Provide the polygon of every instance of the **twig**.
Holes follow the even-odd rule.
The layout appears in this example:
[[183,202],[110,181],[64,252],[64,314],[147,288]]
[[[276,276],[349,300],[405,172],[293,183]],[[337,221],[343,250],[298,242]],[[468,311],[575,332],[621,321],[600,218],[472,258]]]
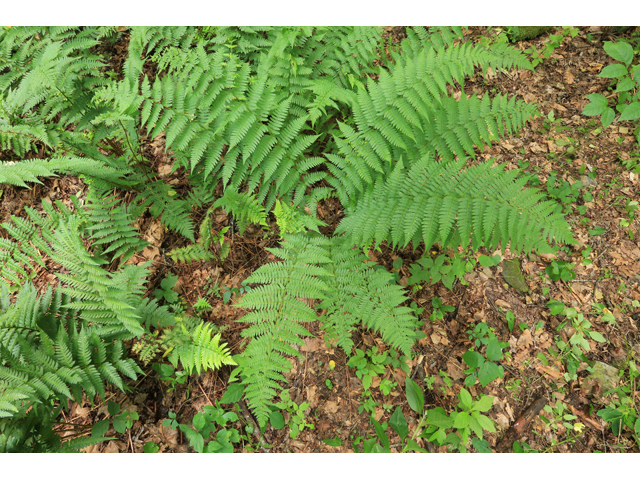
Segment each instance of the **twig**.
[[213,404],[208,396],[204,390],[202,386],[201,382],[198,382],[198,385],[209,403],[209,405],[213,405]]

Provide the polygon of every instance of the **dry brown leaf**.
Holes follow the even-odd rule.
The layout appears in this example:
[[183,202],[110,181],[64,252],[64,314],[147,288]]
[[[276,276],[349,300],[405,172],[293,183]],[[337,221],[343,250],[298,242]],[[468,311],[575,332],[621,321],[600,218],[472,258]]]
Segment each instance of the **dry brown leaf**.
[[317,390],[317,386],[307,386],[306,389],[306,397],[307,401],[311,404],[312,407],[315,406],[317,400],[316,395]]
[[533,344],[533,339],[531,333],[529,329],[526,329],[522,334],[518,340],[517,342],[517,346],[522,349],[526,349],[527,348]]
[[305,344],[304,345],[300,347],[300,351],[305,352],[314,352],[318,350],[323,344],[322,340],[317,338],[307,338],[304,340]]
[[325,404],[325,411],[326,413],[330,413],[332,414],[337,412],[339,407],[338,408],[338,403],[335,401],[327,401]]
[[104,451],[104,453],[119,453],[120,451],[116,443],[116,441],[112,440],[111,439],[107,445]]
[[558,371],[556,367],[541,365],[543,364],[540,364],[536,366],[536,370],[540,373],[551,377],[555,380],[560,380],[564,378],[563,374],[562,373]]
[[178,444],[177,438],[178,434],[177,430],[173,430],[172,428],[161,425],[159,428],[165,442],[169,447],[173,449],[177,448]]
[[495,304],[502,307],[507,309],[511,309],[512,307],[512,305],[501,299],[496,299],[495,302]]

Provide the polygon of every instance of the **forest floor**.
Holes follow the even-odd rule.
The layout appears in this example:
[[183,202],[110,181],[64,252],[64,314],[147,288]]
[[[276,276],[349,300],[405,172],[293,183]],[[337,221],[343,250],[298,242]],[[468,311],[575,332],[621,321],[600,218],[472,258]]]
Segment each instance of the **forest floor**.
[[[629,427],[616,436],[597,413],[608,405],[618,405],[624,394],[603,395],[613,387],[626,387],[632,402],[640,399],[628,366],[640,355],[639,317],[640,285],[640,225],[627,203],[640,201],[638,174],[621,163],[640,159],[632,122],[615,122],[602,132],[599,118],[581,115],[591,93],[611,94],[610,81],[596,75],[613,60],[603,51],[603,42],[634,35],[633,31],[615,36],[600,32],[600,27],[580,27],[575,38],[568,37],[532,71],[480,72],[466,82],[463,93],[503,93],[538,105],[540,114],[519,133],[478,151],[477,161],[494,160],[510,169],[519,167],[538,178],[544,191],[550,176],[555,175],[555,195],[564,199],[563,206],[579,244],[562,249],[557,256],[528,254],[516,257],[507,249],[499,265],[485,268],[479,264],[450,290],[440,282],[407,289],[414,302],[424,310],[420,316],[426,336],[415,345],[415,356],[406,362],[414,379],[424,390],[426,408],[441,407],[449,413],[457,403],[466,375],[462,356],[474,343],[468,332],[484,321],[507,346],[501,364],[505,374],[482,388],[479,383],[467,388],[474,396],[480,393],[496,397],[489,413],[498,431],[484,435],[493,451],[510,452],[516,440],[534,450],[550,452],[639,452]],[[261,444],[256,431],[235,445],[237,451],[304,452],[353,452],[360,439],[376,437],[368,412],[363,410],[363,386],[344,351],[327,347],[317,323],[309,328],[316,338],[307,338],[287,377],[294,402],[311,404],[304,417],[309,426],[292,439],[288,429],[267,428]],[[165,233],[157,220],[148,217],[139,226],[143,238],[152,244],[133,260],[140,263],[151,260],[150,295],[169,273],[179,278],[175,289],[192,314],[191,306],[204,297],[213,308],[200,316],[218,325],[233,354],[243,350],[242,324],[234,322],[245,314],[235,306],[236,292],[227,303],[218,293],[237,287],[256,269],[274,258],[265,248],[277,246],[279,239],[259,231],[225,234],[231,249],[223,263],[174,263],[166,252],[183,244],[183,238]],[[184,452],[191,449],[183,433],[162,425],[172,411],[186,425],[203,406],[215,404],[225,392],[231,368],[191,376],[172,390],[170,382],[162,382],[151,366],[138,362],[147,375],[129,384],[130,393],[113,390],[106,397],[140,416],[123,435],[109,431],[117,439],[87,448],[92,452],[142,452],[145,444],[153,441],[161,452]],[[567,375],[566,355],[554,355],[561,340],[567,342],[577,330],[565,319],[550,313],[547,301],[558,300],[582,313],[607,342],[588,341],[587,359],[595,365],[601,362],[614,370],[605,380],[594,378],[588,363],[581,361],[575,376]],[[65,201],[87,187],[76,177],[60,177],[29,189],[5,187],[0,205],[0,219],[24,214],[24,206],[38,206],[43,198]],[[384,374],[374,380],[369,406],[378,422],[388,422],[395,408],[400,406],[412,429],[417,424],[416,414],[409,408],[404,391],[406,372],[387,366]],[[411,267],[424,251],[407,249],[397,254],[384,247],[370,255],[389,270],[396,272],[400,285],[407,285]],[[158,173],[179,191],[187,187],[185,175],[171,173],[171,157],[164,150],[163,138],[149,139],[145,156],[153,161]],[[108,416],[107,401],[96,405],[72,403],[63,420],[76,424],[92,424]],[[523,293],[509,285],[503,274],[504,261],[519,258],[528,291]],[[552,281],[544,271],[555,260],[574,264],[575,279]],[[357,349],[387,348],[378,337],[366,330],[353,335]],[[318,210],[331,229],[337,226],[341,213],[328,202]],[[498,30],[475,26],[466,33],[474,42],[494,37]],[[549,33],[538,38],[513,44],[518,49],[542,49],[549,41]],[[453,308],[440,319],[430,320],[435,297]],[[237,404],[232,404],[240,419],[233,425],[241,432],[252,422]],[[229,220],[222,210],[215,215],[215,228],[229,227]],[[405,29],[398,27],[384,29],[397,44]],[[383,379],[397,384],[386,396],[377,388]],[[37,279],[40,285],[55,281],[52,274],[44,272]],[[446,451],[420,439],[418,443],[429,451]],[[113,51],[114,64],[121,63],[120,47],[117,43]],[[399,437],[390,435],[392,450],[398,450]],[[514,313],[514,324],[507,321],[507,312]],[[333,447],[322,440],[334,438]]]

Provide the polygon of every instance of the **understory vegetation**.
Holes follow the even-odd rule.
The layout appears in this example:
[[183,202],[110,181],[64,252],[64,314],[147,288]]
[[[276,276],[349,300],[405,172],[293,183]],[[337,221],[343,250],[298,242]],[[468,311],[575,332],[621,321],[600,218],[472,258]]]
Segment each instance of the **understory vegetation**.
[[[0,451],[75,451],[115,438],[106,432],[123,433],[139,416],[109,400],[109,389],[130,390],[149,365],[173,390],[190,376],[213,370],[228,371],[226,393],[183,425],[172,412],[163,425],[182,432],[196,452],[229,452],[256,433],[287,427],[292,439],[315,427],[306,415],[310,404],[292,398],[287,378],[316,321],[328,348],[342,349],[363,388],[360,413],[369,413],[377,437],[353,439],[354,450],[391,451],[390,434],[401,440],[395,451],[426,451],[424,441],[453,450],[492,451],[484,435],[497,431],[489,413],[495,398],[480,392],[503,375],[509,344],[483,322],[468,331],[470,347],[463,357],[466,378],[452,409],[430,408],[408,365],[415,365],[417,341],[425,337],[423,309],[411,300],[415,289],[441,281],[449,290],[477,265],[493,269],[506,253],[550,256],[579,243],[565,217],[580,190],[550,180],[545,191],[521,170],[478,157],[484,146],[517,134],[540,113],[539,106],[508,94],[464,94],[465,80],[479,73],[533,69],[531,57],[503,41],[472,43],[460,27],[411,28],[399,46],[384,42],[378,27],[231,28],[197,27],[3,27],[0,31],[0,184],[23,189],[64,174],[78,178],[84,187],[66,202],[45,199],[4,223],[0,245]],[[139,228],[150,217],[176,238],[165,262],[224,265],[233,236],[256,235],[269,240],[269,259],[235,287],[212,286],[211,296],[188,306],[180,298],[175,275],[157,279],[148,250],[160,247]],[[552,299],[548,309],[572,327],[573,334],[557,347],[569,381],[576,378],[593,342],[607,342],[582,312]],[[606,78],[620,78],[618,109],[626,119],[636,119],[637,68],[631,48],[606,46],[607,52],[626,64]],[[62,436],[62,414],[72,402],[108,403],[110,418]],[[228,339],[229,330],[203,318],[214,296],[242,312],[243,349]],[[639,438],[640,421],[627,392],[619,390],[620,407],[612,404],[597,415]],[[404,283],[399,282],[402,260],[390,271],[376,262],[375,252],[425,251]],[[372,388],[386,395],[401,389],[417,419],[410,427],[400,406],[385,408],[389,422],[379,422]],[[615,113],[597,93],[584,115],[602,114],[603,128],[611,124]],[[572,281],[573,263],[553,261],[546,272],[552,280]],[[150,142],[159,142],[171,168],[160,172],[149,151]],[[435,296],[430,321],[439,322],[456,309]],[[111,65],[107,50],[125,37],[124,64]],[[365,348],[353,341],[360,330],[380,336],[379,347]],[[386,369],[402,369],[404,382],[382,377]],[[240,412],[255,422],[243,432],[236,427]],[[172,174],[185,179],[180,188],[167,179]],[[555,407],[558,418],[566,423],[568,413]],[[512,314],[505,317],[512,332],[516,324]],[[637,202],[627,204],[632,222]],[[216,219],[222,214],[228,222],[223,228]],[[52,274],[43,288],[42,273]],[[144,451],[158,451],[153,442]]]

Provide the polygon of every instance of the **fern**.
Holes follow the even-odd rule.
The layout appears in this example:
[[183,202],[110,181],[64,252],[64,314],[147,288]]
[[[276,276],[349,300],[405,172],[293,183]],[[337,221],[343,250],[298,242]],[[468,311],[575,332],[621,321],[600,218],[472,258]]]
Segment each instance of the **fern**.
[[[249,325],[242,334],[251,340],[238,359],[247,401],[263,426],[272,400],[291,365],[285,355],[296,355],[307,322],[318,320],[318,309],[327,310],[320,319],[327,336],[348,352],[352,347],[351,333],[361,325],[378,332],[387,343],[408,354],[417,336],[407,297],[386,273],[371,267],[359,248],[386,242],[393,248],[426,245],[489,247],[549,251],[549,241],[573,242],[569,227],[538,191],[527,189],[518,174],[490,164],[466,165],[478,147],[519,131],[536,114],[536,107],[506,96],[466,96],[465,79],[479,71],[532,68],[524,55],[506,45],[483,47],[466,42],[460,27],[410,28],[398,52],[391,50],[384,67],[373,67],[381,48],[377,27],[131,27],[127,58],[118,81],[94,47],[106,39],[113,40],[119,33],[110,28],[30,27],[0,30],[0,145],[13,151],[15,162],[1,164],[0,181],[20,187],[59,174],[83,175],[90,187],[85,204],[75,199],[72,207],[44,204],[45,217],[27,209],[29,219],[18,219],[3,225],[11,239],[0,240],[0,275],[11,288],[27,283],[36,268],[55,263],[64,268],[56,295],[67,295],[59,308],[69,340],[47,331],[46,337],[70,347],[64,358],[47,357],[50,346],[37,328],[8,330],[0,336],[6,382],[26,382],[31,390],[20,390],[2,406],[9,415],[23,415],[20,404],[37,397],[46,403],[83,391],[99,393],[104,381],[119,384],[113,369],[100,366],[110,359],[107,343],[140,336],[144,328],[174,327],[173,315],[153,301],[142,300],[146,269],[129,265],[110,272],[103,268],[115,258],[130,259],[142,246],[133,222],[147,211],[193,243],[170,252],[176,261],[212,260],[214,240],[211,224],[212,209],[222,208],[233,215],[242,232],[251,222],[264,226],[273,210],[285,242],[272,252],[284,261],[260,267],[247,281],[258,284],[238,304],[251,311],[241,320]],[[183,324],[164,332],[174,340],[172,358],[191,372],[228,364],[230,352],[208,325]],[[184,196],[156,176],[144,152],[143,139],[163,137],[174,167],[193,188]],[[335,235],[327,238],[314,233],[322,224],[316,217],[319,203],[334,196],[345,214]],[[20,315],[7,322],[20,326],[38,317],[25,300]],[[197,243],[191,208],[209,208],[200,225]],[[85,376],[61,369],[71,362],[82,367]],[[144,66],[148,61],[158,66],[152,77]],[[450,97],[450,89],[461,89],[460,101]],[[33,442],[35,429],[21,438]],[[43,159],[23,159],[36,151]]]
[[201,370],[214,369],[219,369],[223,364],[230,365],[236,365],[232,358],[225,343],[220,344],[221,334],[212,335],[212,324],[200,323],[193,331],[189,332],[181,322],[180,326],[184,344],[177,344],[178,340],[174,336],[171,343],[165,343],[169,348],[170,353],[169,360],[177,367],[178,360],[189,375],[195,370],[199,375]]
[[[0,416],[10,420],[0,420],[0,429],[5,430],[15,424],[17,419],[26,419],[29,405],[39,410],[38,404],[46,405],[55,399],[71,399],[81,403],[84,391],[91,399],[95,395],[105,396],[104,381],[108,382],[124,390],[123,375],[135,379],[137,373],[142,373],[131,359],[124,358],[124,349],[121,341],[114,342],[101,336],[101,329],[79,320],[78,313],[69,302],[69,297],[57,291],[54,295],[50,287],[42,298],[38,298],[34,287],[27,282],[19,291],[14,302],[10,304],[8,290],[3,285],[1,294],[3,299],[0,315],[0,399]],[[31,425],[31,431],[21,431],[21,437],[27,436],[37,428],[51,431],[53,419],[49,417],[46,425]],[[10,442],[16,442],[15,431]],[[6,448],[8,439],[4,438]]]
[[268,418],[270,401],[280,388],[278,381],[286,381],[282,374],[292,367],[283,354],[301,356],[290,344],[303,345],[300,336],[311,336],[301,324],[317,320],[317,316],[313,309],[301,299],[315,300],[323,298],[326,284],[321,278],[329,274],[322,266],[330,261],[322,247],[327,241],[322,238],[311,238],[297,235],[287,237],[280,250],[269,250],[276,256],[283,259],[283,263],[273,263],[260,267],[245,282],[250,283],[267,283],[253,289],[243,297],[238,306],[242,308],[259,309],[244,316],[241,321],[251,325],[242,332],[243,337],[252,338],[244,353],[241,365],[248,404],[253,410],[260,425],[264,425]]
[[360,250],[351,248],[351,244],[344,241],[331,242],[327,248],[330,257],[333,261],[325,267],[332,274],[327,280],[328,289],[325,293],[325,300],[316,308],[327,311],[321,319],[329,341],[334,341],[348,353],[352,351],[351,333],[359,323],[380,333],[384,341],[409,355],[415,339],[415,319],[409,308],[401,305],[408,300],[401,287],[391,284],[392,275],[374,268],[364,261],[369,260]]
[[86,229],[92,233],[91,239],[95,240],[94,245],[107,245],[107,248],[101,253],[105,254],[113,252],[113,258],[122,256],[121,263],[125,262],[137,252],[143,249],[148,243],[137,238],[137,230],[130,225],[134,220],[125,207],[118,205],[119,201],[115,196],[108,197],[107,192],[94,189],[90,189],[90,194],[87,198],[88,204],[88,214],[92,225]]
[[554,238],[559,242],[572,242],[573,238],[562,216],[553,213],[556,203],[544,200],[544,195],[533,189],[523,190],[527,179],[517,179],[517,171],[504,172],[501,167],[492,167],[487,163],[464,169],[464,160],[456,162],[435,162],[428,155],[407,170],[400,161],[388,178],[381,177],[357,202],[354,208],[340,224],[337,233],[345,232],[355,244],[364,246],[388,241],[391,245],[403,247],[412,242],[416,245],[423,241],[427,249],[436,242],[445,247],[453,245],[467,246],[470,240],[476,249],[483,245],[492,250],[502,241],[503,252],[510,241],[512,251],[547,250],[547,240]]

